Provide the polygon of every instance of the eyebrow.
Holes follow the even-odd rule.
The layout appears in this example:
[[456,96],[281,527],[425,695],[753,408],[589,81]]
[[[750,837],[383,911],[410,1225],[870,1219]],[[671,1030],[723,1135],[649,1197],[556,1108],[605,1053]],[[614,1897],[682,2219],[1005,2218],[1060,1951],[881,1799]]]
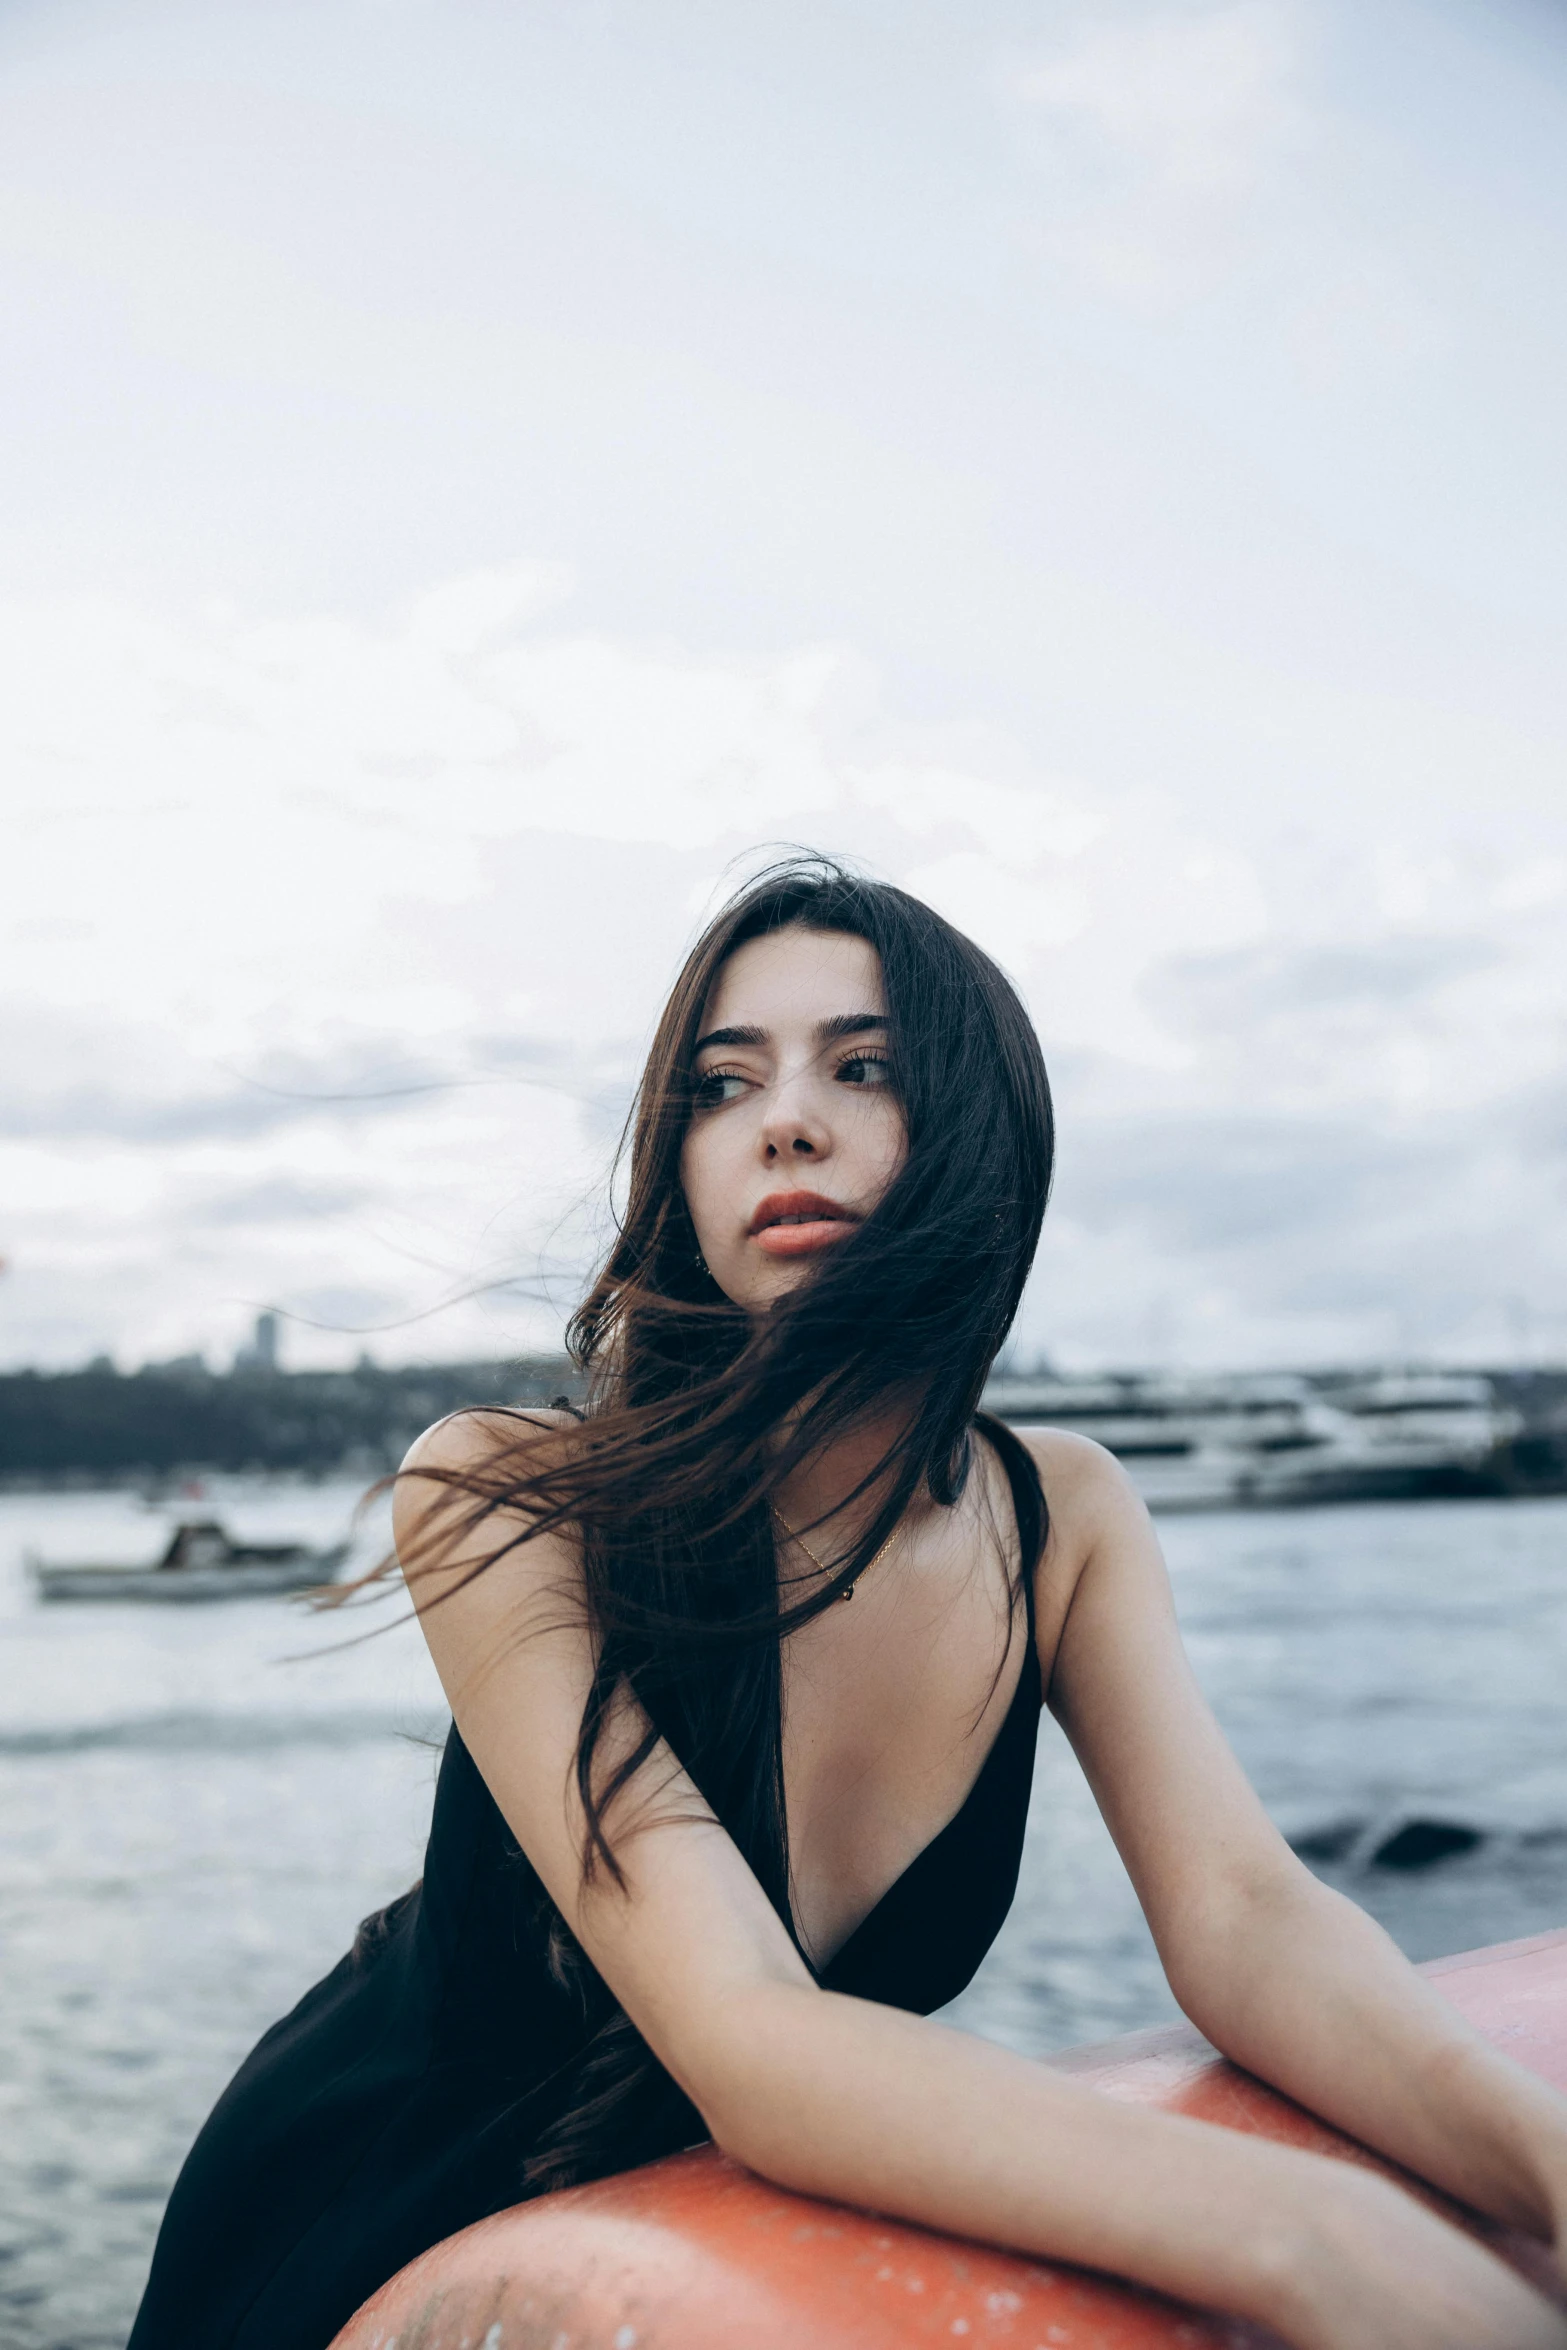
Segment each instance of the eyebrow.
[[[889,1025],[887,1015],[859,1012],[833,1015],[818,1022],[814,1031],[818,1043],[825,1043],[874,1030],[886,1030]],[[716,1029],[698,1040],[693,1049],[693,1055],[709,1047],[722,1046],[740,1047],[764,1045],[768,1040],[768,1031],[758,1025],[745,1024]]]

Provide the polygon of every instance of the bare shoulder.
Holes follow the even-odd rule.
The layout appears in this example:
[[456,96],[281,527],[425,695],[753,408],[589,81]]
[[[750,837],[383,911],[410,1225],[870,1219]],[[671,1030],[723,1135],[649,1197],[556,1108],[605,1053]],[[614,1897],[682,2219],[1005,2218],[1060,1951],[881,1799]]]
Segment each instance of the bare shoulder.
[[1047,1504],[1049,1529],[1036,1580],[1036,1626],[1041,1663],[1049,1686],[1064,1629],[1086,1569],[1097,1555],[1145,1546],[1154,1540],[1146,1508],[1123,1467],[1107,1449],[1088,1437],[1045,1426],[1018,1426],[1014,1431],[1037,1465]]
[[579,1424],[564,1410],[530,1406],[468,1406],[442,1417],[416,1437],[405,1454],[399,1472],[459,1473],[491,1463],[500,1455],[525,1453],[545,1437]]
[[[546,1408],[487,1406],[462,1409],[431,1425],[408,1449],[394,1482],[393,1539],[406,1576],[416,1568],[423,1588],[440,1588],[448,1572],[465,1572],[481,1558],[515,1557],[530,1514],[518,1505],[531,1471],[544,1465],[547,1452],[580,1425],[570,1413]],[[541,1548],[558,1549],[559,1535],[546,1538]]]
[[1036,1462],[1049,1509],[1052,1542],[1061,1551],[1084,1561],[1104,1535],[1147,1525],[1146,1508],[1121,1463],[1101,1444],[1077,1433],[1043,1426],[1019,1426],[1014,1432]]

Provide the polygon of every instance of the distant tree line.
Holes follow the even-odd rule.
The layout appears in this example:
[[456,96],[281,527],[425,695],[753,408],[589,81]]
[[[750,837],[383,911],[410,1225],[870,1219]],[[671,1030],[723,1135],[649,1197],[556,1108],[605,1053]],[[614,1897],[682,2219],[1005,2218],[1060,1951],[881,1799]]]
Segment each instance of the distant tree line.
[[430,1423],[462,1405],[492,1402],[546,1402],[577,1392],[577,1376],[563,1356],[385,1368],[367,1360],[340,1371],[279,1370],[249,1363],[219,1375],[196,1357],[123,1374],[105,1359],[77,1371],[0,1373],[0,1481],[166,1476],[203,1470],[380,1473],[395,1466],[414,1437]]

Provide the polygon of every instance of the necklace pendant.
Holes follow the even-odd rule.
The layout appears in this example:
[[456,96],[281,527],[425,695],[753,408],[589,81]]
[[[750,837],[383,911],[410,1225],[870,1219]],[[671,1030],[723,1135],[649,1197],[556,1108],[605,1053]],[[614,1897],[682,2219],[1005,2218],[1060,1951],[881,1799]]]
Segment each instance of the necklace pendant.
[[852,1583],[845,1588],[841,1595],[842,1601],[846,1603],[852,1600],[855,1595],[855,1585]]

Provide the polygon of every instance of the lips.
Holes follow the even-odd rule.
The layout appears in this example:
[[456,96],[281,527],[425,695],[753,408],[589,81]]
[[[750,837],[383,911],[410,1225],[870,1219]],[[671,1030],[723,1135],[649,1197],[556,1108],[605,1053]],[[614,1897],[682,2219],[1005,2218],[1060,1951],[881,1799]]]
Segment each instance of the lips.
[[806,1255],[845,1237],[859,1220],[853,1211],[823,1195],[802,1189],[768,1195],[759,1205],[748,1228],[750,1236],[764,1252],[777,1258]]

